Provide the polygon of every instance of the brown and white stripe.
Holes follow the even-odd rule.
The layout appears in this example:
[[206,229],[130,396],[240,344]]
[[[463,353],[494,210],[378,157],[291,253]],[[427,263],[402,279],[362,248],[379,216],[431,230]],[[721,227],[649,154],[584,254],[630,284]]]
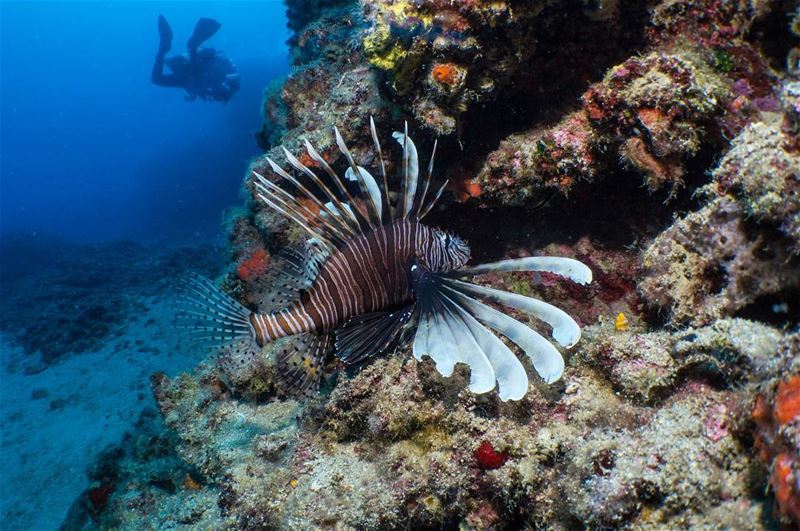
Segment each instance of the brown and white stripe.
[[325,332],[336,328],[353,316],[398,307],[410,302],[413,297],[407,271],[413,263],[418,262],[434,270],[446,269],[442,265],[449,258],[441,232],[414,221],[403,219],[348,239],[323,264],[313,284],[297,303],[272,314],[252,314],[250,320],[256,331],[257,343],[261,345],[278,338],[306,332]]

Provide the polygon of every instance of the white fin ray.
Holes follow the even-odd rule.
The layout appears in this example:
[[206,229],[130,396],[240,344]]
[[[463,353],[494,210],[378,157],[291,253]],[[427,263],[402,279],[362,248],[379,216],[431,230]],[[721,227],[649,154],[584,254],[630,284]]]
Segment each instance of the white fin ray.
[[[360,166],[357,166],[361,177],[361,182],[365,185],[369,198],[372,202],[376,211],[379,213],[383,212],[381,193],[377,183],[373,176],[364,168]],[[352,168],[348,168],[344,177],[351,181],[358,181],[354,174]]]
[[428,310],[417,304],[416,329],[412,349],[412,354],[415,359],[422,362],[422,356],[427,353],[427,347],[431,323],[428,317]]
[[323,237],[327,240],[338,241],[343,241],[346,237],[330,220],[316,215],[305,206],[300,203],[290,194],[256,172],[253,172],[257,179],[255,184],[261,199],[274,209],[288,216],[287,212],[294,214],[296,218],[303,219],[302,223],[294,218],[290,218],[301,224],[304,228],[313,227],[312,235]]
[[494,272],[531,271],[550,272],[570,279],[577,283],[585,285],[592,282],[592,272],[587,266],[578,260],[562,257],[525,257],[527,258],[513,259],[479,265],[451,272],[449,276],[470,276]]
[[381,218],[385,223],[385,221],[394,219],[393,210],[390,202],[388,180],[381,148],[377,133],[376,127],[372,116],[370,116],[370,130],[377,158],[379,162],[383,184],[383,202],[386,212],[381,214]]
[[561,345],[567,348],[574,346],[579,340],[581,336],[581,329],[574,319],[561,309],[537,299],[492,288],[480,286],[456,280],[443,279],[444,284],[462,293],[480,296],[509,307],[518,309],[530,314],[551,326],[553,338]]
[[457,359],[453,356],[451,348],[446,340],[445,333],[449,333],[449,329],[445,327],[443,318],[435,308],[426,308],[422,307],[420,322],[426,332],[414,342],[414,356],[420,361],[425,354],[434,361],[437,371],[443,376],[448,377],[452,375]]
[[[397,206],[391,203],[386,169],[374,119],[370,116],[370,131],[380,172],[382,184],[366,169],[357,165],[338,128],[334,127],[335,140],[349,167],[343,179],[334,171],[330,165],[311,144],[307,138],[302,138],[308,154],[328,175],[336,186],[339,196],[319,176],[284,147],[283,151],[289,164],[296,170],[309,178],[325,195],[324,199],[318,198],[303,185],[298,177],[294,177],[269,158],[267,160],[272,170],[281,177],[287,180],[320,208],[326,224],[336,227],[336,232],[350,236],[374,229],[394,219],[412,219],[420,220],[430,212],[446,188],[447,181],[440,187],[431,200],[427,201],[432,181],[432,175],[437,145],[435,140],[424,183],[419,182],[419,160],[417,147],[408,134],[408,125],[405,124],[404,132],[394,132],[393,137],[403,147],[402,164],[402,188]],[[358,202],[348,190],[344,180],[355,180],[358,184],[363,201]],[[295,203],[294,214],[299,217],[305,217],[302,210]],[[290,207],[283,205],[282,213]],[[273,198],[270,203],[278,202]],[[344,208],[348,203],[351,208]]]
[[425,202],[432,179],[432,175],[435,157],[438,144],[438,139],[435,139],[431,154],[426,177],[424,187],[417,205],[415,216],[416,219],[420,219],[420,214],[425,206]]
[[444,191],[446,187],[449,182],[448,178],[440,187],[429,204],[425,207],[417,218],[418,220],[422,220],[433,208],[438,201]]
[[302,216],[295,215],[292,212],[281,207],[264,195],[259,193],[258,197],[273,209],[281,213],[286,217],[292,220],[309,233],[310,236],[319,240],[323,246],[329,249],[335,248],[335,245],[325,236],[321,234],[302,221]]
[[[312,226],[306,215],[296,209],[303,206],[301,205],[294,206],[290,204],[263,185],[257,183],[257,196],[266,204],[271,208],[279,212],[299,225],[310,234],[312,238],[317,238],[326,248],[330,249],[335,248],[334,241],[338,241],[339,238],[331,234],[323,227],[312,227]],[[321,228],[325,230],[318,230]],[[262,177],[256,174],[258,177]]]
[[404,170],[403,181],[401,218],[408,218],[413,208],[416,194],[419,170],[417,149],[414,143],[408,135],[406,126],[406,132],[393,132],[393,136],[403,148],[403,168]]
[[329,209],[334,211],[335,214],[341,216],[342,209],[348,216],[353,216],[353,212],[350,206],[346,203],[340,203],[341,209],[337,206],[331,203],[326,203]]
[[369,193],[367,185],[362,176],[355,161],[350,152],[342,136],[337,127],[334,127],[336,142],[340,150],[345,156],[353,173],[358,178],[362,194],[366,200],[368,215],[367,220],[369,225],[373,229],[381,225],[381,214]]
[[451,341],[451,348],[455,351],[458,361],[464,363],[471,368],[469,389],[474,393],[479,394],[488,392],[494,389],[496,385],[495,371],[486,355],[470,332],[460,315],[454,312],[449,306],[444,298],[440,296],[438,300],[444,323],[448,328]]
[[[268,157],[266,157],[267,161],[275,172],[288,181],[299,190],[310,200],[319,207],[321,211],[326,211],[327,207],[306,187],[298,180],[285,171],[278,165]],[[335,224],[338,234],[347,233],[349,236],[354,234],[350,226],[341,218],[334,215],[332,211],[329,211],[331,218],[328,223]],[[284,148],[284,151],[291,164],[293,159],[300,167],[304,167]],[[314,177],[313,172],[307,171]]]
[[[321,189],[329,201],[323,205],[314,195],[298,182],[291,181],[299,188],[311,199],[315,201],[323,210],[328,209],[330,212],[329,204],[333,203],[335,205],[340,202],[328,187],[316,174],[303,164],[290,152],[284,146],[283,150],[288,161],[293,167],[304,174],[311,179],[313,183]],[[342,217],[338,220],[345,231],[352,235],[357,233],[352,227],[358,227],[357,220],[353,217]],[[352,216],[352,210],[349,215]]]
[[489,361],[494,371],[498,389],[498,395],[501,401],[514,400],[519,400],[526,394],[529,384],[526,372],[520,361],[508,347],[496,336],[480,323],[468,312],[447,296],[443,294],[451,308],[459,314],[465,325],[467,330]]
[[516,320],[472,298],[460,293],[449,286],[443,288],[451,294],[458,303],[486,325],[500,333],[522,348],[531,361],[538,374],[549,384],[554,382],[561,378],[564,370],[564,360],[559,351],[548,341],[542,336],[530,328]]
[[368,223],[366,216],[356,204],[353,197],[344,185],[338,175],[310,143],[307,139],[303,139],[308,153],[325,171],[334,183],[341,194],[345,197],[347,201],[352,207],[351,212],[354,212],[354,220],[360,231],[361,225],[360,219]]

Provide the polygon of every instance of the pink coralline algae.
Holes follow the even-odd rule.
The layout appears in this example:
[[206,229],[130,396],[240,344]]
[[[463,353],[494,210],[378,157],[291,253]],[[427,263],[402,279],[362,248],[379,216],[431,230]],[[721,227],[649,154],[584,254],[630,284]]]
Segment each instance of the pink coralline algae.
[[712,408],[708,413],[705,424],[706,432],[706,436],[714,442],[717,442],[730,434],[730,411],[725,405],[721,404]]

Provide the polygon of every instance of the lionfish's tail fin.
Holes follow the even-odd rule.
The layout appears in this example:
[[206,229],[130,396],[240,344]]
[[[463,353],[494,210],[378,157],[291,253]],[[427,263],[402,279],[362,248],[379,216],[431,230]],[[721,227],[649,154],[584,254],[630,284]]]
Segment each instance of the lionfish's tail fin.
[[441,274],[432,273],[415,266],[412,275],[418,300],[418,327],[413,348],[414,356],[419,359],[426,355],[432,358],[438,371],[446,377],[451,374],[456,363],[461,362],[471,367],[470,389],[477,393],[488,392],[498,384],[500,400],[519,400],[527,392],[528,380],[521,363],[492,331],[500,333],[522,349],[539,375],[548,383],[556,382],[564,372],[564,360],[557,348],[543,336],[519,321],[479,301],[474,297],[480,297],[501,305],[520,310],[549,325],[553,339],[561,345],[568,348],[576,344],[580,337],[580,327],[569,315],[554,306],[533,298],[468,283],[451,277],[480,274],[492,271],[547,271],[561,275],[583,284],[591,281],[591,272],[584,264],[572,259],[547,257],[504,261]]
[[[434,155],[436,150],[435,142],[423,187],[419,185],[419,160],[416,146],[409,136],[407,123],[403,132],[394,132],[393,136],[403,148],[402,161],[401,188],[397,206],[391,204],[386,168],[374,121],[370,116],[370,133],[373,141],[380,181],[376,180],[370,171],[357,164],[338,128],[334,128],[335,142],[349,166],[342,178],[308,141],[304,139],[307,155],[298,158],[284,148],[284,156],[295,172],[294,176],[267,157],[267,162],[274,173],[289,184],[295,190],[289,191],[257,172],[253,172],[256,195],[270,207],[296,222],[312,236],[331,248],[352,236],[399,219],[421,219],[432,209],[444,190],[444,185],[430,197]],[[348,189],[348,181],[358,184],[359,202]],[[328,179],[321,179],[308,165],[313,165],[323,170]],[[307,186],[303,180],[314,186]]]
[[325,361],[333,346],[333,341],[330,334],[322,334],[304,333],[280,340],[277,345],[276,362],[279,388],[288,396],[306,398],[314,396],[319,388]]
[[176,301],[175,324],[191,345],[203,347],[215,351],[223,350],[230,356],[243,359],[253,356],[257,350],[255,330],[250,321],[251,312],[226,294],[211,281],[195,273],[190,273],[181,278],[178,296]]

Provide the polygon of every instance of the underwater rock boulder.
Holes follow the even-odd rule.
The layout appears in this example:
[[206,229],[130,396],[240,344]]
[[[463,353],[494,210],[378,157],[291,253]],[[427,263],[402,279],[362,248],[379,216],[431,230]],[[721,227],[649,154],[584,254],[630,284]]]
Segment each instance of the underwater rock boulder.
[[781,294],[800,285],[800,268],[785,242],[768,231],[751,230],[741,204],[725,196],[713,200],[698,211],[687,215],[657,237],[644,253],[644,276],[638,286],[644,301],[652,307],[665,310],[673,323],[704,324],[721,317],[730,316],[763,296]]
[[800,157],[783,149],[785,137],[775,120],[752,124],[733,140],[732,147],[713,172],[714,182],[702,189],[707,201],[699,210],[683,217],[657,237],[644,253],[644,277],[638,285],[643,299],[653,307],[667,310],[673,323],[703,323],[719,317],[728,316],[765,296],[788,297],[800,287],[800,260],[797,253],[800,186]]
[[602,80],[591,85],[581,98],[581,109],[570,114],[554,125],[539,125],[527,131],[509,136],[486,159],[476,178],[487,200],[511,205],[534,201],[552,189],[567,195],[577,185],[590,185],[601,175],[621,165],[638,173],[649,190],[665,189],[671,195],[685,183],[688,164],[704,150],[718,151],[725,146],[725,137],[732,137],[764,110],[770,110],[778,99],[775,90],[777,80],[755,46],[748,41],[748,30],[766,12],[715,2],[662,2],[653,10],[647,30],[648,53],[635,55],[607,71]]
[[[389,97],[403,101],[404,107],[412,109],[416,120],[437,135],[452,135],[469,127],[471,110],[478,106],[516,98],[522,101],[539,99],[542,93],[554,94],[565,87],[579,86],[602,63],[617,52],[613,45],[626,46],[640,28],[635,27],[643,16],[646,5],[634,2],[583,2],[572,5],[549,1],[524,4],[505,2],[481,3],[421,2],[370,0],[364,3],[365,18],[369,24],[362,41],[367,61],[385,75]],[[591,54],[587,54],[580,44],[602,34]],[[558,86],[548,81],[555,77],[560,79]]]
[[790,151],[792,132],[786,132],[779,120],[750,124],[732,143],[731,148],[725,155],[713,173],[717,194],[731,194],[741,203],[747,216],[762,223],[777,228],[784,237],[788,239],[795,254],[800,254],[800,151]]
[[656,404],[674,393],[675,389],[688,377],[702,377],[729,385],[743,385],[768,379],[776,374],[774,359],[782,336],[775,328],[753,321],[727,318],[718,320],[709,326],[683,328],[675,331],[635,331],[616,330],[609,325],[589,327],[584,334],[588,344],[580,353],[582,362],[600,370],[615,389],[630,401],[641,404]]

